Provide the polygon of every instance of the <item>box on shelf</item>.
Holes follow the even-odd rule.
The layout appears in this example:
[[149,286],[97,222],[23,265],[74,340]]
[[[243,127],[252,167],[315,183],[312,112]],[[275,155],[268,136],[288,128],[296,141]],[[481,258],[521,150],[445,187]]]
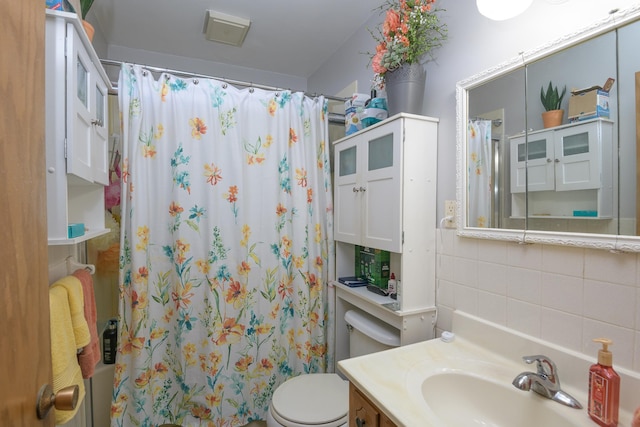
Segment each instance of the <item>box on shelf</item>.
[[370,96],[367,94],[354,93],[352,97],[345,101],[345,135],[350,135],[364,128],[361,118],[366,102],[369,100]]
[[583,89],[575,89],[571,91],[571,96],[569,100],[568,115],[569,122],[573,122],[582,121],[599,117],[605,118],[609,118],[610,114],[609,103],[609,92],[615,81],[613,78],[609,78],[603,87],[595,86]]
[[73,238],[83,236],[85,232],[85,228],[83,223],[72,223],[68,225],[68,238]]
[[355,272],[358,277],[365,277],[369,283],[378,287],[386,290],[390,274],[390,252],[356,245],[355,248]]
[[45,0],[45,8],[50,9],[62,11],[76,13],[80,12],[80,5],[79,0]]

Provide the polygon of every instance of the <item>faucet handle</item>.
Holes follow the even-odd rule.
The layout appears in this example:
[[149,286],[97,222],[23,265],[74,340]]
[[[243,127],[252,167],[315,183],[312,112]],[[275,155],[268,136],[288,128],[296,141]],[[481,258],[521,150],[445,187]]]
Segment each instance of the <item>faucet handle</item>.
[[[529,364],[536,362],[537,366],[537,372],[539,375],[543,375],[547,377],[553,381],[557,381],[556,374],[557,369],[555,363],[550,359],[546,356],[542,355],[533,355],[529,356],[523,356],[524,361]],[[548,369],[545,369],[544,365],[547,365]]]

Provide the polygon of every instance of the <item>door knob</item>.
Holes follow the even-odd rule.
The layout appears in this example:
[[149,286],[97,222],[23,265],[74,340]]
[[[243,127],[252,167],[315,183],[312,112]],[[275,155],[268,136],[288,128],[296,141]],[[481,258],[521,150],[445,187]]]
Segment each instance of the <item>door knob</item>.
[[54,394],[51,385],[47,384],[42,386],[38,394],[37,405],[37,415],[39,419],[44,419],[52,407],[54,407],[59,410],[74,410],[77,406],[79,395],[79,386],[77,385],[70,386],[63,388]]

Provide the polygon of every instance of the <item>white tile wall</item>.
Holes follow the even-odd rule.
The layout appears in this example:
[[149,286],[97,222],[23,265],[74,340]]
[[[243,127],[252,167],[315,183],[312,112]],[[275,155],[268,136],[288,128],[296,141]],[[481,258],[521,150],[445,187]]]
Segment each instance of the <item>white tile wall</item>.
[[455,230],[441,229],[438,236],[437,286],[438,330],[450,330],[452,310],[458,309],[488,320],[585,354],[595,358],[599,346],[592,342],[593,338],[605,336],[613,340],[614,365],[640,372],[640,263],[638,255],[549,245],[521,245],[515,243],[456,237]]

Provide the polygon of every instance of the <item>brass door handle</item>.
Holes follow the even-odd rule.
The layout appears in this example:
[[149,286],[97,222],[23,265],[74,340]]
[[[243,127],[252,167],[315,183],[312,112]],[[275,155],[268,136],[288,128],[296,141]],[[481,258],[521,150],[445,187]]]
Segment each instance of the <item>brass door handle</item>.
[[79,397],[79,386],[77,385],[70,386],[63,388],[54,394],[51,385],[47,384],[42,386],[38,394],[37,405],[37,415],[39,419],[44,419],[52,407],[54,407],[59,410],[74,410],[77,405]]

